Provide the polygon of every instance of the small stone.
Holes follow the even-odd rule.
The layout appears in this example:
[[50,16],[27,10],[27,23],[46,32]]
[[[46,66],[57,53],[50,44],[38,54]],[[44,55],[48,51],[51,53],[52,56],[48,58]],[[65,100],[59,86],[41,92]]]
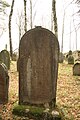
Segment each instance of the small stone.
[[59,112],[55,110],[54,111],[53,110],[51,114],[54,116],[59,116]]
[[45,108],[49,108],[49,103],[45,103],[44,106]]
[[31,110],[27,109],[26,108],[25,113],[27,113]]
[[48,108],[47,107],[44,111],[44,113],[48,113],[50,109]]

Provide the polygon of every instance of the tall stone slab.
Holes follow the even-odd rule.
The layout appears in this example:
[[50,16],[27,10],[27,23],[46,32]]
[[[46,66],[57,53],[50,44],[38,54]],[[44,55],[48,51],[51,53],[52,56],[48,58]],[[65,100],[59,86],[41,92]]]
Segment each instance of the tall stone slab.
[[0,63],[0,104],[3,104],[8,102],[8,93],[9,83],[9,79],[8,72],[7,68],[4,63]]
[[57,39],[53,33],[47,29],[45,29],[41,27],[37,27],[35,28],[30,30],[25,33],[22,38],[20,42],[19,51],[18,69],[19,73],[19,103],[22,104],[28,104],[26,103],[33,104],[44,104],[49,103],[49,104],[54,102],[55,104],[56,98],[56,91],[57,85],[58,67],[59,49],[59,44]]
[[68,64],[74,64],[74,58],[72,54],[72,53],[71,49],[68,54]]

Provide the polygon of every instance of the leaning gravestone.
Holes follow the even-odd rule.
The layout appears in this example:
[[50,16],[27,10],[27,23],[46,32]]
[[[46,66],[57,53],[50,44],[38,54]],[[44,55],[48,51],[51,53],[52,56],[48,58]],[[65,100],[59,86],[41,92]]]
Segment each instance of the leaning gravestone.
[[8,92],[9,82],[9,78],[8,74],[7,70],[8,72],[7,68],[4,63],[0,63],[0,104],[3,104],[8,102]]
[[19,51],[19,61],[18,65],[19,75],[19,104],[28,104],[26,103],[33,104],[43,104],[44,106],[48,104],[49,106],[52,102],[55,106],[56,96],[56,88],[57,84],[58,68],[58,64],[59,48],[59,44],[57,39],[54,34],[50,31],[41,27],[37,27],[35,28],[30,30],[24,34],[20,42]]
[[0,53],[0,61],[6,65],[9,71],[10,67],[10,56],[8,51],[6,50],[2,50]]

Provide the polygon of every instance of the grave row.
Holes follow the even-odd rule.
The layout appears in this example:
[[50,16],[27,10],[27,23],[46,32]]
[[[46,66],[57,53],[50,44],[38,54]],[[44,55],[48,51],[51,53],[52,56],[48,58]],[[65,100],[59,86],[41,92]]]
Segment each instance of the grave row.
[[80,51],[76,51],[75,58],[73,55],[72,51],[70,50],[68,54],[67,54],[65,57],[63,53],[59,53],[59,63],[63,63],[64,59],[65,60],[69,63],[67,64],[73,65],[73,69],[72,67],[73,71],[73,75],[77,75],[80,76]]

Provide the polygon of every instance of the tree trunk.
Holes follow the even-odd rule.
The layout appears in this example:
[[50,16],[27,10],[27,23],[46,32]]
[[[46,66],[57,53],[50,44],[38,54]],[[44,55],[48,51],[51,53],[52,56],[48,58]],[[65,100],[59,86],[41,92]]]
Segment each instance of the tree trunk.
[[24,12],[25,20],[24,31],[27,32],[27,18],[26,15],[27,17],[26,12],[26,4],[27,0],[24,0]]
[[70,21],[70,34],[69,45],[69,52],[71,49],[71,19]]
[[10,48],[10,55],[12,59],[13,55],[12,44],[11,31],[11,23],[13,12],[14,2],[15,0],[12,1],[11,9],[9,17],[9,36]]
[[30,0],[30,22],[31,20],[30,24],[32,30],[32,0]]
[[62,38],[61,49],[61,53],[63,53],[63,45],[64,33],[64,29],[65,17],[65,9],[64,11],[63,19],[62,30]]
[[57,38],[58,36],[58,32],[57,23],[56,10],[56,0],[52,0],[52,18],[53,16],[52,20],[53,18],[52,22],[54,22],[54,31]]
[[[77,29],[75,25],[74,16],[73,14],[73,24],[75,32],[75,40],[76,50],[77,52]],[[74,12],[73,11],[73,13],[74,13]]]

